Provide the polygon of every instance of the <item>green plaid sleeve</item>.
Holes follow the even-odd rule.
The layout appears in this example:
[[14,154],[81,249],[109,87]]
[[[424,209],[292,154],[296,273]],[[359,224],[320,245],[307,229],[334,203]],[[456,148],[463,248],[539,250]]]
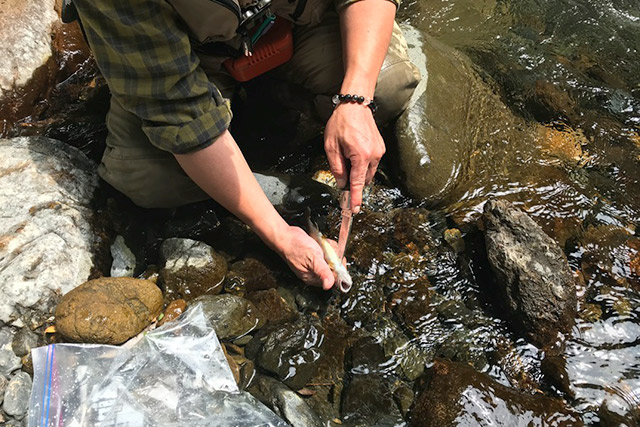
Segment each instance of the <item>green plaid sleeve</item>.
[[199,150],[213,143],[216,138],[227,129],[231,120],[230,104],[209,81],[199,65],[199,59],[192,50],[188,35],[171,5],[166,0],[74,0],[95,59],[112,92],[124,108],[142,119],[143,130],[153,145],[163,150],[178,154]]
[[[335,0],[337,10],[339,11],[344,8],[351,4],[352,4],[358,1],[364,1],[362,0]],[[395,4],[397,9],[400,5],[400,0],[388,0]]]

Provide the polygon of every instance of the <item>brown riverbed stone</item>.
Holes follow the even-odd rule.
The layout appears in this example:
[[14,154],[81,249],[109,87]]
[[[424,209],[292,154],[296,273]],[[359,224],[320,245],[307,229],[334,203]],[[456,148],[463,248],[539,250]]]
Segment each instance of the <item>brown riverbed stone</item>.
[[540,395],[528,395],[500,384],[485,374],[480,373],[465,364],[437,359],[426,376],[427,385],[417,398],[411,411],[411,425],[422,427],[438,426],[477,425],[479,413],[487,425],[500,425],[504,426],[523,425],[583,426],[581,419],[560,400]]
[[246,297],[249,301],[253,302],[256,307],[264,316],[267,324],[271,323],[274,324],[286,322],[296,319],[298,315],[278,293],[274,288],[266,290],[251,292]]
[[168,322],[172,321],[178,318],[186,309],[186,301],[182,299],[178,299],[171,302],[164,311],[162,319],[159,321],[157,326],[159,327],[163,325]]
[[247,258],[233,264],[231,267],[231,271],[244,278],[244,287],[247,292],[270,289],[278,286],[277,282],[273,274],[269,268],[259,260],[252,258]]
[[168,294],[177,294],[188,302],[202,295],[214,295],[221,292],[224,279],[227,273],[227,263],[223,256],[205,243],[189,239],[171,238],[164,241],[161,250],[165,263],[160,272],[160,276]]
[[56,320],[56,330],[65,339],[77,342],[112,344],[120,344],[141,332],[154,318],[160,314],[162,307],[162,293],[156,285],[149,281],[124,277],[116,278],[105,277],[86,282],[65,295],[57,307],[55,314]]
[[407,328],[413,332],[419,331],[421,325],[426,317],[430,316],[432,312],[431,305],[431,297],[429,289],[430,283],[427,277],[425,277],[407,281],[403,283],[401,288],[390,296],[389,301],[389,305],[394,313]]

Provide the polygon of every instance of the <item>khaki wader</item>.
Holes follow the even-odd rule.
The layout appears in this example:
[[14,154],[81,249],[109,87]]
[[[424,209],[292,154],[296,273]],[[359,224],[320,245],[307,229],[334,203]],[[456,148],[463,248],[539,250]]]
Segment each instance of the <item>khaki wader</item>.
[[[141,207],[152,208],[170,208],[204,200],[210,198],[182,170],[172,154],[161,150],[152,145],[142,130],[142,122],[138,117],[127,111],[112,97],[107,120],[108,135],[106,142],[107,146],[98,170],[102,178]],[[343,77],[342,46],[338,16],[334,10],[324,12],[326,0],[308,0],[305,11],[308,24],[294,27],[294,55],[289,62],[269,72],[275,77],[302,89],[306,96],[300,97],[298,92],[288,105],[293,105],[322,124],[326,123],[332,111],[331,96],[339,91]],[[376,117],[378,124],[384,124],[395,118],[405,109],[412,94],[420,79],[418,70],[408,59],[406,42],[397,24],[394,24],[392,40],[378,78],[375,94],[378,110]],[[201,66],[211,80],[225,97],[231,97],[237,82],[220,66],[224,58],[200,56]],[[277,13],[277,1],[273,3]]]

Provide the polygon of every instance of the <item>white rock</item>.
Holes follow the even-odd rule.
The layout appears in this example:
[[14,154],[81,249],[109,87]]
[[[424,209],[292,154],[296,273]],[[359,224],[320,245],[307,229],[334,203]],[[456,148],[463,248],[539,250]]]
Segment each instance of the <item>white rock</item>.
[[91,223],[92,212],[89,205],[97,183],[94,165],[78,150],[58,141],[47,138],[16,138],[0,140],[0,296],[0,322],[8,323],[17,319],[33,310],[45,314],[51,309],[58,296],[67,292],[87,280],[93,265],[91,248],[95,244]]
[[59,19],[54,9],[55,0],[5,0],[0,3],[0,59],[0,100],[14,89],[25,85],[31,78],[35,70],[46,63],[52,55],[51,37],[52,25]]
[[118,235],[111,246],[111,253],[113,260],[110,272],[111,277],[133,277],[134,272],[136,265],[136,257],[126,244],[125,240],[122,236]]

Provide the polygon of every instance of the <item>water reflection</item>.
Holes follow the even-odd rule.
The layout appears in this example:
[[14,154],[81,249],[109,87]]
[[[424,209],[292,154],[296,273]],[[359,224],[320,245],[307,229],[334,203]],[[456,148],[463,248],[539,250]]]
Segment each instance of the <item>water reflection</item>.
[[[609,410],[638,420],[640,385],[640,242],[636,228],[640,221],[640,3],[634,0],[537,0],[499,1],[493,0],[423,1],[406,2],[399,15],[403,21],[468,54],[481,74],[494,83],[507,106],[530,128],[523,134],[519,122],[491,123],[495,131],[468,135],[471,155],[454,189],[437,206],[459,225],[475,222],[488,198],[506,198],[523,208],[566,250],[572,268],[582,280],[579,290],[581,317],[566,350],[571,387],[575,392],[574,406],[589,424],[598,420],[604,400]],[[501,324],[490,319],[485,326],[467,327],[457,315],[440,323],[431,317],[416,340],[423,345],[456,340],[454,331],[466,330],[470,353],[482,347],[490,354],[496,351],[498,338],[505,335]],[[437,271],[432,272],[434,290],[473,307],[479,284],[441,256]],[[517,344],[499,358],[489,358],[488,372],[505,384],[513,382],[513,370],[519,364],[534,378],[538,373],[540,352]],[[506,368],[495,361],[507,361]]]

